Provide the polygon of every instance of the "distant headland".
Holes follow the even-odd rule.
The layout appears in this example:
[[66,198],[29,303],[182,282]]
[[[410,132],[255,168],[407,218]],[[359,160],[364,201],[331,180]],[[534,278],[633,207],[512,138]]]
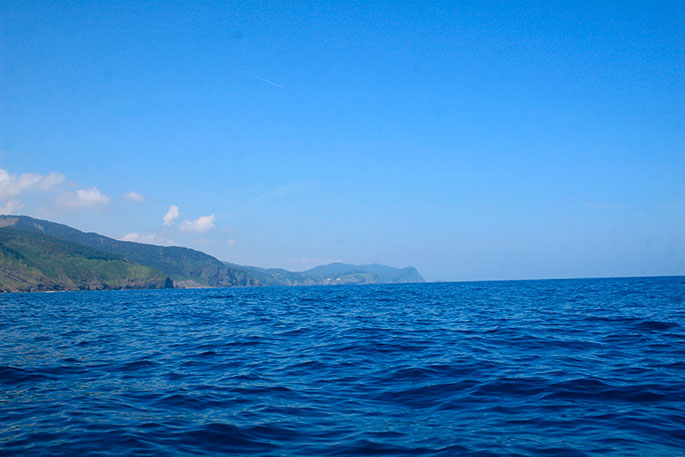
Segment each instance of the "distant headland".
[[282,269],[245,266],[221,261],[205,253],[193,249],[173,246],[159,246],[118,240],[95,233],[86,233],[65,225],[24,216],[0,216],[0,292],[30,292],[84,290],[184,288],[258,286],[289,286],[425,282],[415,267],[397,268],[378,264],[356,265],[337,263],[315,267],[303,272],[294,272]]

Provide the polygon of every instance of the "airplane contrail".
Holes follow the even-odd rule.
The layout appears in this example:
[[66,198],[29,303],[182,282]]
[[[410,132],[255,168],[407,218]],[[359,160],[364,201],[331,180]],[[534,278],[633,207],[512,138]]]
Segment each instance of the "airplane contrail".
[[283,86],[267,79],[259,76],[250,72],[245,72],[249,75],[260,80],[277,87],[279,88],[283,88]]

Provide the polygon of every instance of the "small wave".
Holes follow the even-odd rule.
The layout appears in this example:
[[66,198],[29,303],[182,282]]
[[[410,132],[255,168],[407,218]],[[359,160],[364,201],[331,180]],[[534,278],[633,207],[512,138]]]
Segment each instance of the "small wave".
[[476,381],[472,380],[462,380],[464,381],[454,383],[432,384],[403,390],[385,391],[379,394],[376,398],[378,401],[398,403],[420,408],[424,408],[437,406],[455,396],[466,396],[471,394],[474,387],[480,384]]
[[502,378],[480,385],[474,395],[479,396],[534,396],[543,392],[546,388],[548,384],[548,380],[544,378]]
[[210,423],[200,428],[185,432],[179,432],[174,435],[175,440],[181,448],[189,448],[189,450],[198,450],[202,453],[211,452],[217,452],[235,454],[246,452],[268,451],[276,447],[272,443],[256,439],[236,426],[223,423]]
[[672,322],[666,322],[646,320],[638,323],[634,325],[634,329],[642,331],[654,331],[654,332],[674,329],[680,327],[680,325],[676,323]]
[[613,385],[594,379],[581,378],[552,384],[546,389],[547,393],[544,395],[544,399],[587,400],[595,400],[603,402],[612,401],[621,401],[635,403],[652,403],[667,400],[672,400],[676,399],[667,391],[665,386],[649,385],[640,385],[618,386]]
[[8,385],[29,383],[45,381],[51,378],[39,372],[35,372],[9,366],[0,366],[0,383]]
[[159,366],[158,364],[152,361],[146,360],[138,360],[136,361],[128,362],[120,366],[119,370],[126,372],[131,372],[136,371],[147,370],[155,368]]
[[232,401],[227,398],[220,399],[211,395],[195,396],[197,395],[182,394],[178,393],[163,397],[156,402],[157,405],[171,410],[178,409],[185,409],[194,411],[198,411],[213,408],[222,408],[232,406]]
[[367,440],[359,440],[359,441],[346,445],[333,448],[326,451],[322,451],[322,455],[335,456],[372,456],[381,455],[404,456],[430,455],[435,453],[435,450],[427,447],[408,447],[400,446]]

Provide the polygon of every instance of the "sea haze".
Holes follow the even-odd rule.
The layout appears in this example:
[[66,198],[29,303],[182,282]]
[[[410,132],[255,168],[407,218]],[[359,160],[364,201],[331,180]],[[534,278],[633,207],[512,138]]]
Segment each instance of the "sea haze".
[[193,455],[326,456],[390,455],[453,456],[557,456],[681,456],[685,447],[685,277],[644,278],[270,288],[42,293],[1,295],[0,299],[0,455],[45,456]]

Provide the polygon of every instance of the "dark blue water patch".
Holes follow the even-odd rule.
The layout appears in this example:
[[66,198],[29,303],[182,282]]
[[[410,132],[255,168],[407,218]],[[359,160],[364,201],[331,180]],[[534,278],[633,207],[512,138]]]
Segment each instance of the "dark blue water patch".
[[393,456],[685,456],[685,278],[651,278],[240,289],[85,292],[50,294],[12,294],[0,296],[0,455],[53,456],[185,455],[328,456],[388,455]]
[[649,320],[641,320],[633,326],[636,331],[663,331],[675,329],[680,327],[679,323],[671,322],[664,322]]
[[0,366],[0,384],[8,385],[30,383],[35,383],[48,380],[49,377],[34,370],[25,370],[10,366]]

